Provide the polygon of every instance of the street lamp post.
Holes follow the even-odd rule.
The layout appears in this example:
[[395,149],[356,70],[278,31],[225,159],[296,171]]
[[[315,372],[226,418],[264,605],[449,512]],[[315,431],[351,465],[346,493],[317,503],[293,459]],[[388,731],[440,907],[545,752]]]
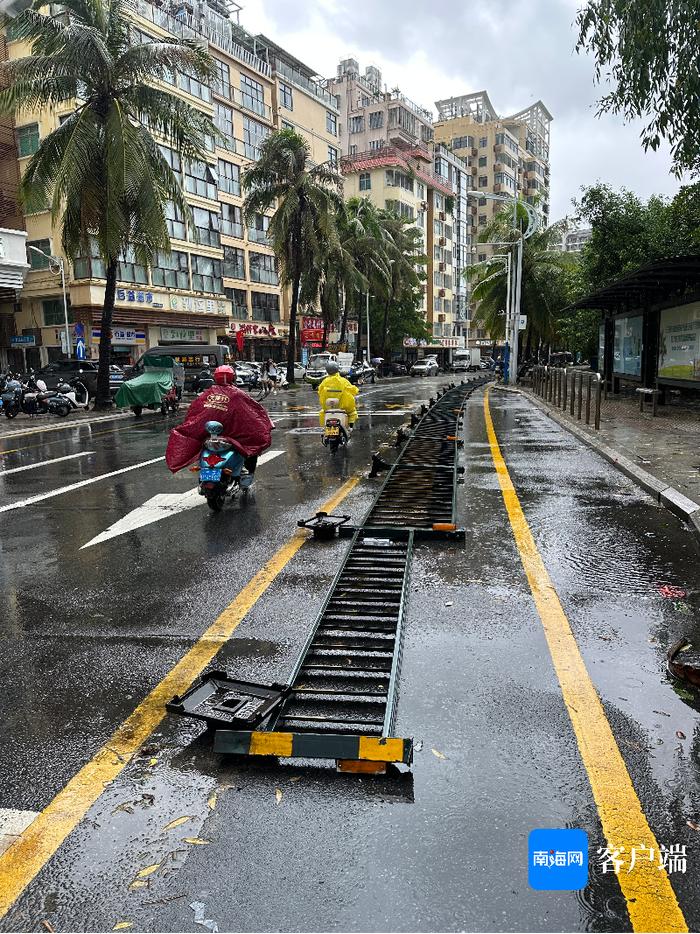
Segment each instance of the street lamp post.
[[518,231],[518,238],[514,243],[516,250],[516,260],[514,273],[512,279],[512,308],[507,310],[508,314],[506,326],[506,335],[508,340],[509,329],[512,333],[513,365],[510,369],[508,381],[513,386],[517,381],[517,369],[518,333],[522,288],[522,274],[523,242],[535,233],[539,227],[539,217],[532,206],[514,196],[493,194],[475,190],[467,191],[467,197],[484,198],[490,200],[504,202],[513,202],[514,210],[514,226],[517,230],[517,204],[522,204],[528,216],[528,226],[524,232]]
[[506,264],[507,274],[507,284],[506,307],[504,312],[506,320],[505,324],[506,336],[506,358],[504,362],[504,375],[507,381],[509,376],[509,360],[512,344],[509,346],[509,340],[508,329],[510,325],[511,313],[511,279],[512,257],[510,253],[505,254],[494,254],[488,259],[480,263],[472,264],[473,266],[482,265],[488,266],[496,260],[504,260]]
[[66,354],[70,360],[72,350],[70,334],[69,323],[65,277],[65,267],[63,258],[46,253],[35,246],[29,245],[27,249],[49,260],[49,269],[51,269],[51,263],[55,263],[58,267],[61,278],[63,302],[64,316],[64,323]]

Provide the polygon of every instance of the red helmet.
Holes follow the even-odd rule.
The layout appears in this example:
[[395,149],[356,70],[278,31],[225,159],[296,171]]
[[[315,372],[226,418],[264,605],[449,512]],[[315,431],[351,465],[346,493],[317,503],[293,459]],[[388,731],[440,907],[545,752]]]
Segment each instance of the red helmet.
[[213,377],[216,384],[221,385],[233,385],[236,381],[236,377],[235,370],[229,365],[223,365],[216,368],[213,374]]

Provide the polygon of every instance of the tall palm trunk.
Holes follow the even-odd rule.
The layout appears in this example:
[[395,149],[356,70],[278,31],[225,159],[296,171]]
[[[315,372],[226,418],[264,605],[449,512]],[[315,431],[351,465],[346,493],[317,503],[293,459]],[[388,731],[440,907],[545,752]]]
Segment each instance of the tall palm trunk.
[[324,313],[324,321],[321,352],[325,352],[327,348],[327,337],[328,333],[329,323],[328,319],[325,313],[322,308],[322,313]]
[[292,282],[292,298],[290,310],[287,362],[287,380],[290,385],[295,383],[294,370],[294,363],[296,359],[296,326],[299,296],[301,280],[301,271],[298,266]]
[[106,281],[102,314],[101,319],[101,328],[99,348],[99,358],[96,390],[95,409],[110,409],[112,405],[109,382],[111,353],[111,336],[112,322],[115,303],[118,264],[116,258],[107,264],[106,273]]
[[386,361],[387,351],[388,327],[388,319],[390,303],[390,297],[388,296],[385,303],[383,320],[382,331],[381,357]]

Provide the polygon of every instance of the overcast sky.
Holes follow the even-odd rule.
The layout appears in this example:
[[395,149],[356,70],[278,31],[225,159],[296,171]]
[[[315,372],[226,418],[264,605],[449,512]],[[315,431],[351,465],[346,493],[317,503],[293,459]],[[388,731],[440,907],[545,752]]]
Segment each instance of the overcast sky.
[[399,86],[404,94],[433,112],[435,100],[486,89],[494,107],[501,116],[516,112],[541,98],[554,117],[551,129],[551,219],[556,220],[572,211],[571,202],[582,186],[601,180],[615,187],[625,186],[646,199],[651,193],[674,194],[680,185],[671,174],[668,147],[656,153],[645,153],[639,140],[640,125],[624,125],[620,117],[595,117],[595,103],[602,90],[594,85],[592,60],[574,52],[577,0],[386,0],[245,0],[240,25],[254,33],[262,32],[324,76],[333,76],[340,58],[356,57],[362,71],[367,64],[377,64],[389,89]]

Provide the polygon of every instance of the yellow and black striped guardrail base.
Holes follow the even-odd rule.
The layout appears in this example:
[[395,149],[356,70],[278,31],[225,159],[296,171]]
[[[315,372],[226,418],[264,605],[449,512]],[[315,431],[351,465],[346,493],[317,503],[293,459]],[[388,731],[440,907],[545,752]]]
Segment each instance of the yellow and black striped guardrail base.
[[214,751],[219,753],[256,756],[272,756],[283,758],[336,759],[340,771],[368,772],[384,770],[387,763],[411,764],[413,753],[413,739],[327,733],[304,733],[265,731],[240,731],[220,729],[215,732]]

